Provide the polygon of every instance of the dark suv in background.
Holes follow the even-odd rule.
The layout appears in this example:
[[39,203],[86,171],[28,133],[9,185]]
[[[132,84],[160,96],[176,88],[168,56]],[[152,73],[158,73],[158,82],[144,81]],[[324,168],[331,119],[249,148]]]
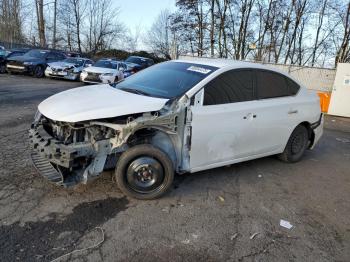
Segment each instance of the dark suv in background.
[[59,51],[33,49],[21,56],[16,56],[9,59],[8,60],[6,67],[7,72],[12,73],[17,73],[30,74],[34,76],[39,78],[44,76],[44,73],[48,63],[64,60],[66,57],[64,53]]
[[153,65],[154,63],[154,61],[152,59],[138,56],[130,56],[125,60],[125,64],[127,65],[127,70],[124,71],[124,77],[127,77],[141,70]]
[[126,63],[130,63],[138,65],[141,70],[153,65],[154,63],[154,61],[152,59],[143,57],[135,56],[129,56],[125,61]]
[[20,56],[25,54],[28,50],[29,49],[14,49],[9,51],[7,50],[0,50],[0,73],[6,73],[6,64],[9,58],[16,56]]

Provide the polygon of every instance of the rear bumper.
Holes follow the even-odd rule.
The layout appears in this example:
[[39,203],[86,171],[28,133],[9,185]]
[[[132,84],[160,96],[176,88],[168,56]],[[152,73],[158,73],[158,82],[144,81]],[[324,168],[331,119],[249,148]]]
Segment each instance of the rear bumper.
[[313,149],[320,139],[323,133],[324,119],[324,115],[321,113],[320,117],[318,121],[310,125],[313,130],[314,137],[313,142],[310,148],[311,149]]

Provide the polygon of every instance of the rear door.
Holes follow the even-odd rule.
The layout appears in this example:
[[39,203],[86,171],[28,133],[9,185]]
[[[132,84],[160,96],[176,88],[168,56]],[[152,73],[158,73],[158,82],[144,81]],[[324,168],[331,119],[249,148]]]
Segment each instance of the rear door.
[[211,167],[216,167],[228,162],[247,157],[254,154],[257,140],[254,126],[254,122],[256,117],[254,109],[255,105],[254,76],[252,70],[232,70],[222,74],[207,84],[201,92],[203,96],[202,103],[195,103],[191,108],[192,117],[191,124],[191,136],[190,165],[191,171],[196,171]]
[[300,87],[295,82],[283,75],[276,72],[265,70],[254,70],[256,74],[256,83],[257,97],[258,99],[255,105],[254,113],[256,116],[254,123],[255,132],[259,142],[256,143],[255,154],[270,154],[281,152],[284,148],[293,129],[297,125],[302,121],[300,116],[302,113],[301,103],[296,95]]

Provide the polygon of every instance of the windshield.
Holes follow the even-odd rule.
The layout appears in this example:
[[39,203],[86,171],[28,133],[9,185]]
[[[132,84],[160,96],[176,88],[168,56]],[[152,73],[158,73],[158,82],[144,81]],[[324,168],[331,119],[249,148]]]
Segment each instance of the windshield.
[[82,66],[84,64],[84,60],[83,59],[71,58],[66,58],[68,59],[64,59],[63,62],[73,64],[76,66]]
[[147,60],[143,58],[135,57],[130,57],[126,59],[125,62],[133,63],[137,64],[142,65],[147,63]]
[[115,87],[123,90],[137,93],[156,97],[169,98],[167,99],[178,97],[182,95],[217,69],[216,67],[189,63],[173,62],[167,62],[155,65],[137,73],[116,84]]
[[38,58],[42,58],[46,57],[46,54],[50,51],[40,50],[32,50],[28,51],[25,55],[25,56]]
[[6,56],[7,55],[7,51],[0,49],[0,56]]
[[112,69],[116,69],[117,67],[117,62],[115,61],[104,60],[100,60],[98,61],[92,66],[97,67],[108,68]]

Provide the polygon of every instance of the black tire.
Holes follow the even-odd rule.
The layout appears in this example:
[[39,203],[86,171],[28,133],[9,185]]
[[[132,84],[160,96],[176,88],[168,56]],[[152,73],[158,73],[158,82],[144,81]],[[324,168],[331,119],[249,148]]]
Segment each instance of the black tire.
[[296,127],[292,133],[284,150],[283,153],[282,153],[278,155],[279,159],[285,162],[292,163],[300,161],[303,156],[303,155],[309,144],[309,136],[308,131],[306,127],[302,125],[300,125]]
[[35,67],[33,73],[34,77],[38,78],[42,78],[44,75],[44,68],[41,66],[39,65]]
[[5,64],[1,64],[0,67],[0,73],[2,74],[6,73],[6,65]]
[[159,149],[149,144],[143,144],[141,145],[137,145],[125,151],[121,156],[118,161],[115,174],[117,183],[119,187],[127,196],[138,199],[144,200],[157,199],[168,191],[174,179],[174,170],[173,163],[165,153]]

